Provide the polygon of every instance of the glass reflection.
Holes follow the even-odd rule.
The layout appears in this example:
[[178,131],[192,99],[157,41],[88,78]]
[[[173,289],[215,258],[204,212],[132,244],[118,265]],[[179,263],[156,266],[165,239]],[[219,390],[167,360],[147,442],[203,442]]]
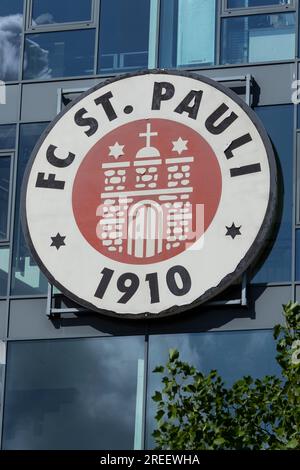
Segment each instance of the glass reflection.
[[13,256],[12,282],[11,295],[24,295],[47,294],[47,281],[36,265],[25,242],[24,236],[22,231],[20,217],[20,193],[24,172],[31,153],[39,137],[46,127],[48,123],[35,123],[33,124],[22,124],[20,127],[20,137],[18,163],[17,188],[16,199],[16,209],[14,235]]
[[11,166],[11,156],[0,155],[0,241],[7,240],[8,238],[8,227],[9,205],[10,184]]
[[[280,211],[278,211],[278,218],[275,229],[276,239],[270,253],[257,274],[254,278],[253,282],[265,283],[266,282],[287,282],[291,280],[292,231],[292,212],[293,190],[293,105],[277,105],[273,106],[256,107],[255,110],[262,122],[269,135],[275,150],[279,163],[280,181],[282,176],[283,182],[279,186],[279,197],[283,199],[282,202],[283,207],[281,221],[280,218]],[[273,241],[271,239],[268,248],[270,248]]]
[[150,46],[149,41],[152,39],[149,37],[150,19],[150,0],[128,0],[125,2],[122,0],[101,0],[100,25],[99,50],[99,72],[123,71],[146,67],[148,66],[148,51]]
[[157,365],[164,365],[167,361],[169,348],[175,348],[179,350],[181,359],[192,364],[204,373],[208,373],[211,369],[216,369],[223,379],[226,385],[230,386],[237,380],[245,375],[250,375],[256,378],[279,373],[279,368],[275,360],[276,353],[272,330],[249,331],[218,332],[194,334],[162,335],[149,336],[149,369],[147,399],[147,448],[153,448],[154,444],[151,435],[155,427],[155,418],[156,407],[151,397],[155,391],[161,389],[162,374],[151,373]]
[[287,5],[291,4],[291,0],[227,0],[227,7],[230,8],[243,8],[267,6],[274,6],[281,5],[279,6]]
[[95,29],[82,30],[44,33],[40,34],[32,34],[26,35],[25,44],[25,53],[23,69],[23,79],[46,79],[58,77],[68,77],[94,74]]
[[160,44],[160,67],[192,66],[213,64],[215,60],[215,28],[216,4],[215,0],[203,0],[200,2],[197,0],[163,0],[161,5]]
[[9,270],[9,248],[7,247],[0,247],[0,297],[5,297],[7,294],[8,270]]
[[0,150],[3,149],[7,150],[10,149],[14,149],[15,147],[16,130],[16,126],[14,124],[10,124],[8,125],[0,125]]
[[283,14],[257,15],[227,18],[222,20],[222,51],[221,64],[248,63],[255,62],[274,61],[288,59],[293,59],[295,56],[295,13],[285,13]]
[[18,80],[20,63],[20,56],[21,34],[23,26],[23,0],[1,0],[0,5],[0,80],[7,81]]
[[91,19],[92,0],[63,0],[63,2],[60,0],[33,0],[32,11],[32,25],[34,26],[55,24],[60,23],[64,23],[84,21],[90,21]]
[[135,424],[137,396],[138,360],[144,357],[144,337],[115,337],[113,338],[96,338],[69,340],[35,341],[10,343],[8,351],[3,445],[6,449],[133,449],[135,437]]
[[300,229],[296,230],[296,281],[299,282],[300,280]]

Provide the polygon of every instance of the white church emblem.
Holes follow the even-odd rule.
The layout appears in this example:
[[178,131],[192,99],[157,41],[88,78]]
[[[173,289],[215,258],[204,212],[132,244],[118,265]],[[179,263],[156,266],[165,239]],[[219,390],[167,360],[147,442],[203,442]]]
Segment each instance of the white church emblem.
[[210,299],[236,280],[255,258],[268,237],[276,207],[276,174],[273,154],[267,135],[253,112],[231,91],[208,79],[193,74],[158,72],[147,72],[110,80],[88,91],[64,110],[47,129],[34,151],[23,182],[23,222],[26,239],[41,269],[64,294],[87,308],[106,314],[133,318],[158,317],[185,311]]

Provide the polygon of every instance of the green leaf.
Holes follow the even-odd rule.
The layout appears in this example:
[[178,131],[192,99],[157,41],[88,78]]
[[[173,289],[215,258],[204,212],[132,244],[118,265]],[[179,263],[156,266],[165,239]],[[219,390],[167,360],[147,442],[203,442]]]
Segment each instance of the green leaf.
[[174,362],[177,358],[178,360],[179,354],[178,350],[174,349],[170,349],[169,352],[169,356],[170,362]]
[[213,441],[213,444],[219,446],[224,444],[225,443],[225,439],[221,437],[217,438]]
[[152,400],[156,402],[158,402],[162,401],[162,396],[161,392],[156,391],[154,395],[152,396]]
[[287,443],[286,447],[290,449],[294,449],[298,447],[298,445],[300,449],[300,440],[299,440],[295,438],[293,439]]
[[164,366],[157,366],[153,371],[153,373],[163,373],[164,371]]
[[164,410],[159,410],[156,414],[155,419],[158,421],[160,421],[162,417],[163,417],[165,413]]

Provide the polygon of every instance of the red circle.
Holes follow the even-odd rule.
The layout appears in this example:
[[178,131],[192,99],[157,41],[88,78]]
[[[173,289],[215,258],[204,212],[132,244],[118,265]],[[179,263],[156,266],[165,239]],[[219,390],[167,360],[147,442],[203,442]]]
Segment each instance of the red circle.
[[222,183],[221,173],[217,158],[209,144],[197,132],[185,125],[167,119],[142,119],[118,127],[99,140],[89,151],[79,167],[74,181],[72,198],[74,217],[81,233],[91,246],[104,255],[119,262],[134,264],[146,264],[159,262],[175,256],[184,251],[200,237],[208,227],[213,219],[218,207],[221,195]]

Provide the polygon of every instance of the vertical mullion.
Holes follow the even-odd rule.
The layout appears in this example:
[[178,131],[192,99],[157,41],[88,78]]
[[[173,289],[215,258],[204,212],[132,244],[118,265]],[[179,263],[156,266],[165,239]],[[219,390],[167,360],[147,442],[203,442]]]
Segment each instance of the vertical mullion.
[[160,0],[150,0],[150,5],[149,26],[149,30],[148,53],[148,68],[156,68],[158,65],[158,53],[159,31],[159,18],[160,4]]

